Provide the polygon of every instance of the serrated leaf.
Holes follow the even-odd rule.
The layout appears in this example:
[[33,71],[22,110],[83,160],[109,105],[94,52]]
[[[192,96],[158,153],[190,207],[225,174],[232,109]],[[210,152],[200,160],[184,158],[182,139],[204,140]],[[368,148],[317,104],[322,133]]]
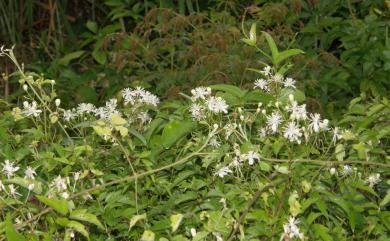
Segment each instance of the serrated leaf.
[[174,214],[176,215],[171,215],[170,217],[172,233],[176,231],[180,225],[184,216],[181,214]]
[[49,198],[39,195],[37,195],[38,200],[45,204],[46,205],[53,208],[56,211],[63,215],[65,215],[69,212],[68,203],[66,200],[62,199]]
[[86,209],[78,209],[80,210],[75,210],[71,212],[69,218],[72,219],[88,222],[94,224],[101,229],[104,230],[104,226],[102,224],[94,214],[88,213]]

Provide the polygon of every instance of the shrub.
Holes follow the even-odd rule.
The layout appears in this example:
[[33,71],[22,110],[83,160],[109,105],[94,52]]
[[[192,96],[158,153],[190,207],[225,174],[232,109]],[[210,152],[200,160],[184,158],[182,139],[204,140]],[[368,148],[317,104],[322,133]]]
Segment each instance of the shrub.
[[4,112],[0,119],[0,132],[2,169],[0,187],[2,221],[0,229],[2,239],[15,240],[179,240],[362,240],[369,239],[386,240],[390,229],[388,205],[390,199],[389,184],[384,181],[389,172],[387,143],[389,139],[388,117],[384,114],[390,112],[387,98],[366,104],[362,98],[354,100],[346,117],[339,123],[346,127],[337,127],[317,113],[310,113],[306,110],[304,93],[295,88],[295,80],[286,76],[290,67],[289,58],[302,52],[296,49],[280,51],[269,34],[263,33],[270,49],[270,55],[257,46],[256,28],[253,24],[249,34],[242,40],[267,57],[272,64],[251,71],[258,74],[252,89],[242,89],[232,85],[221,84],[194,88],[189,95],[181,93],[187,101],[171,100],[161,102],[155,95],[141,87],[124,89],[102,106],[97,107],[90,103],[81,103],[74,108],[64,109],[56,92],[56,82],[34,73],[24,72],[13,55],[12,49],[1,49],[1,54],[9,57],[18,68],[19,82],[25,94],[20,97],[22,104]]

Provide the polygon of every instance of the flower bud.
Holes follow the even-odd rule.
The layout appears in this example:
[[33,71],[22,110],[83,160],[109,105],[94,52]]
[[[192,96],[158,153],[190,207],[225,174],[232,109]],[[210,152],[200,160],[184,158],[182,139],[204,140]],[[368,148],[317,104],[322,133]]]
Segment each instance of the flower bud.
[[27,84],[23,84],[23,90],[26,91],[28,90],[28,88]]
[[56,99],[55,101],[55,105],[58,107],[60,105],[61,101],[60,99]]

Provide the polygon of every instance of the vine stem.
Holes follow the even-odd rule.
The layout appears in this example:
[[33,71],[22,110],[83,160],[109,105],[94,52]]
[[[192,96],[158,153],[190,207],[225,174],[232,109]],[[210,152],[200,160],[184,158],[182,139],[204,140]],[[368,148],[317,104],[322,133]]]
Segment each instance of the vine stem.
[[288,163],[305,163],[317,165],[326,166],[344,165],[349,164],[354,164],[366,166],[376,166],[390,168],[390,164],[382,163],[378,162],[362,161],[349,160],[341,161],[333,161],[329,160],[325,161],[324,160],[306,159],[294,159],[296,160],[280,159],[266,158],[262,157],[262,160],[269,161],[269,162]]
[[[229,241],[233,240],[235,235],[239,229],[241,224],[243,223],[249,211],[252,207],[257,201],[262,193],[275,186],[279,184],[285,180],[286,179],[282,178],[273,181],[259,188],[253,196],[252,198],[249,202],[245,210],[243,211],[238,220],[237,223],[234,224],[232,229],[228,237],[227,241]],[[272,175],[270,179],[273,179],[276,175],[276,173],[272,174]]]

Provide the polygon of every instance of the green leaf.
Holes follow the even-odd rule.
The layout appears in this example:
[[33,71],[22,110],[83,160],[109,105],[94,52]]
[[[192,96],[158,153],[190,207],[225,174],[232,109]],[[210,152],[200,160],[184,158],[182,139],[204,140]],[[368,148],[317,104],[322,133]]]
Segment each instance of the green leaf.
[[273,62],[275,64],[276,64],[276,60],[278,57],[279,53],[276,45],[273,39],[270,34],[266,33],[268,32],[263,31],[262,33],[263,33],[265,37],[272,54]]
[[260,168],[262,171],[266,171],[267,172],[271,170],[271,166],[267,163],[263,161],[260,161]]
[[8,241],[25,241],[26,239],[20,234],[17,231],[12,223],[10,214],[8,213],[6,218],[5,225],[5,232],[7,240]]
[[84,236],[89,240],[89,234],[87,230],[84,225],[76,221],[69,221],[67,225],[66,225],[67,227],[72,229],[76,231]]
[[65,55],[65,56],[60,59],[59,60],[59,64],[67,66],[70,62],[71,61],[80,57],[85,51],[79,50],[81,51],[76,51]]
[[199,232],[197,232],[197,234],[193,237],[192,241],[197,241],[206,240],[204,239],[208,236],[209,232],[203,231]]
[[92,21],[88,20],[90,21],[87,21],[86,26],[91,32],[96,33],[97,33],[98,27],[96,22]]
[[146,219],[147,215],[146,217],[146,213],[143,214],[137,215],[136,215],[131,218],[129,226],[129,231],[138,221]]
[[24,178],[18,177],[13,177],[15,178],[8,179],[3,182],[6,183],[11,183],[16,184],[25,188],[29,188],[27,187],[31,184],[34,184],[34,187],[32,191],[37,194],[40,194],[42,191],[42,183],[36,180],[28,180]]
[[257,42],[256,29],[256,23],[252,23],[251,28],[249,33],[249,37],[250,41],[253,41],[251,42],[255,43]]
[[322,240],[327,241],[333,241],[332,237],[330,236],[328,232],[328,228],[324,226],[321,224],[313,224],[313,227],[315,232]]
[[180,214],[171,215],[170,217],[172,233],[174,233],[178,228],[181,223],[184,216],[183,215],[179,213]]
[[166,148],[169,148],[174,144],[181,138],[188,134],[194,127],[194,123],[191,121],[185,120],[181,121],[177,120],[173,120],[165,126],[162,133],[162,137],[161,141],[162,145]]
[[304,53],[302,50],[298,49],[288,49],[290,50],[286,50],[279,53],[278,54],[275,60],[275,63],[278,64],[285,60],[286,59],[293,56]]
[[383,207],[387,205],[390,201],[390,189],[388,189],[386,194],[385,196],[380,203],[380,206]]
[[101,50],[94,50],[92,53],[93,58],[100,64],[103,65],[105,64],[107,57],[106,53]]
[[247,91],[242,90],[239,88],[233,85],[223,84],[219,84],[215,85],[211,85],[210,88],[213,90],[223,91],[227,93],[229,93],[239,98],[243,98],[245,96],[246,92]]
[[104,230],[104,226],[102,224],[94,214],[88,213],[86,209],[78,209],[80,210],[75,210],[71,212],[69,218],[72,219],[88,222],[94,224],[101,229]]
[[126,120],[121,117],[117,114],[113,114],[111,117],[111,124],[114,125],[124,125],[128,122]]
[[339,161],[343,161],[345,156],[345,152],[344,145],[342,144],[338,144],[335,149],[336,160],[337,159]]
[[46,205],[51,207],[56,211],[63,215],[65,215],[69,212],[68,203],[66,200],[62,199],[56,199],[54,198],[50,199],[46,197],[39,195],[37,195],[38,200],[45,204]]

